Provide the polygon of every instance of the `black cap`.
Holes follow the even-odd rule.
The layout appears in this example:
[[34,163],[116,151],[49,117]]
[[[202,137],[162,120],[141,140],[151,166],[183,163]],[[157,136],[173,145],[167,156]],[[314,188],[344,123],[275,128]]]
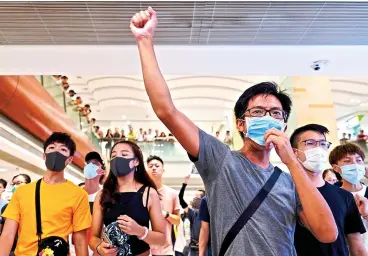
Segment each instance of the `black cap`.
[[85,160],[86,163],[91,160],[95,160],[99,161],[102,165],[104,165],[103,160],[98,152],[90,152],[86,155]]

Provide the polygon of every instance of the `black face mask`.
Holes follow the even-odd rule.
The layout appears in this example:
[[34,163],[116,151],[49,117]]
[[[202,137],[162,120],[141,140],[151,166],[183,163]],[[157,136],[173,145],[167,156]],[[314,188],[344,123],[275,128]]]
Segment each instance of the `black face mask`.
[[129,165],[132,160],[135,160],[135,158],[131,158],[115,157],[110,163],[112,173],[117,177],[125,176],[131,173],[136,167],[131,168],[130,165]]
[[65,163],[68,157],[65,156],[59,152],[54,152],[46,154],[46,166],[48,170],[58,172],[62,171],[65,169],[66,165]]
[[193,197],[192,207],[195,209],[199,209],[200,208],[201,200],[201,199],[195,197],[194,199]]

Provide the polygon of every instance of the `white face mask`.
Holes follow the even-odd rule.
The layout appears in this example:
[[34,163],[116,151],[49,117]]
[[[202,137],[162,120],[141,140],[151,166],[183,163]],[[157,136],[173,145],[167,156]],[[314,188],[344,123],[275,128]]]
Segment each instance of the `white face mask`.
[[303,166],[309,171],[318,173],[322,172],[327,161],[328,157],[328,152],[320,147],[316,147],[316,148],[309,149],[304,151],[299,150],[297,150],[305,153],[306,159],[303,163],[302,161]]

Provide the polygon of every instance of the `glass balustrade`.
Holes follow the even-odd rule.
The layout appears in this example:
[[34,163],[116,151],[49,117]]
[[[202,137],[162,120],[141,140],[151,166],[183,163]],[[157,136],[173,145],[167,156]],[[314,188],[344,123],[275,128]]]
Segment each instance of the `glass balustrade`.
[[81,116],[80,112],[76,105],[73,105],[73,100],[67,95],[66,95],[64,90],[61,85],[53,76],[49,75],[44,75],[40,76],[34,76],[44,87],[48,92],[55,100],[64,110],[69,117],[74,121],[76,127],[81,130],[96,147],[101,150],[101,142],[99,138],[92,131],[93,127],[89,123],[86,117]]
[[[183,147],[177,142],[165,141],[161,141],[157,140],[152,142],[135,142],[140,148],[144,157],[146,158],[151,155],[159,156],[166,161],[188,161],[189,159],[187,154]],[[108,160],[109,158],[111,149],[114,144],[119,141],[124,140],[119,138],[105,138],[99,140],[103,153]]]

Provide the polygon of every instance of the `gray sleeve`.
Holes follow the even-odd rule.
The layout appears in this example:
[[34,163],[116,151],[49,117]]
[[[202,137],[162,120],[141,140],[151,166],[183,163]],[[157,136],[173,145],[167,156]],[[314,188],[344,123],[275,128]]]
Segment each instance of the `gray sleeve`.
[[296,204],[296,215],[298,219],[300,213],[302,212],[303,208],[299,197],[297,192],[295,190]]
[[198,128],[199,132],[199,140],[200,146],[198,159],[195,158],[189,155],[190,160],[194,163],[199,173],[205,184],[214,181],[217,177],[219,171],[220,171],[226,155],[231,152],[230,148],[220,141],[213,136],[206,133],[202,130]]

